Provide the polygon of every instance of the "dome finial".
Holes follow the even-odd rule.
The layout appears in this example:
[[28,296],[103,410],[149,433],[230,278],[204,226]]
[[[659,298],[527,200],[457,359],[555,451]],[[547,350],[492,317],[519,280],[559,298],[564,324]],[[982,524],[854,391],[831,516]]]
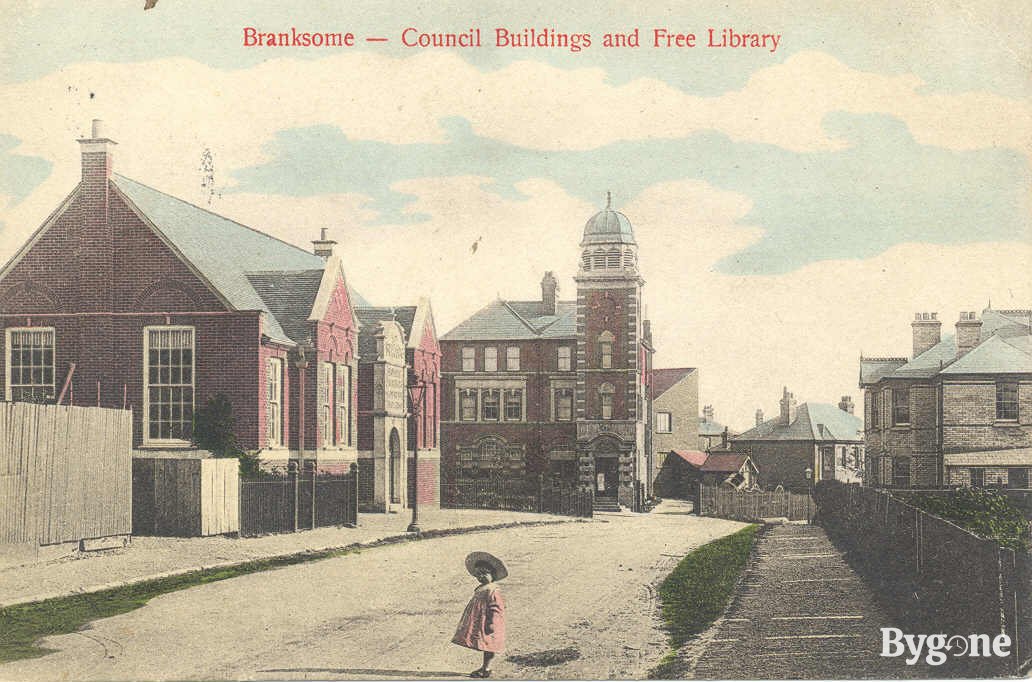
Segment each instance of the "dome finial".
[[607,190],[606,195],[606,208],[607,210],[611,209],[611,191]]

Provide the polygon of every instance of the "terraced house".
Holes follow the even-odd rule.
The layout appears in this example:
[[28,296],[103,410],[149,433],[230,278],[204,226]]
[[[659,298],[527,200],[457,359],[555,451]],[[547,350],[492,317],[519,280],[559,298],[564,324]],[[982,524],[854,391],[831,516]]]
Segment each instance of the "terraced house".
[[865,394],[865,430],[867,450],[867,483],[887,487],[913,487],[947,485],[1028,488],[1032,457],[1032,310],[996,310],[986,307],[979,316],[974,312],[962,312],[953,333],[943,338],[937,313],[917,313],[912,324],[913,347],[911,356],[861,358],[860,384]]
[[493,301],[442,337],[442,482],[446,485],[485,477],[527,482],[542,476],[571,485],[594,487],[597,498],[630,506],[636,495],[649,495],[655,471],[652,455],[651,398],[649,391],[653,352],[649,322],[645,319],[636,242],[629,219],[608,206],[589,220],[583,230],[576,300],[558,301],[557,280],[551,272],[544,274],[541,301]]

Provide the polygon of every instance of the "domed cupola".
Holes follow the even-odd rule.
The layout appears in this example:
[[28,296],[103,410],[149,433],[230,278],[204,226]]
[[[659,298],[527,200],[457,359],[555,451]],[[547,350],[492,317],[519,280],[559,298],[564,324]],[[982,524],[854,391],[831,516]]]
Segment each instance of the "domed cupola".
[[591,244],[635,244],[632,226],[628,218],[624,214],[611,209],[611,193],[607,192],[607,200],[606,207],[590,218],[585,225],[581,247]]
[[611,193],[607,192],[606,207],[590,218],[585,225],[581,243],[582,253],[579,272],[605,274],[637,272],[637,246],[630,221],[625,215],[612,209]]

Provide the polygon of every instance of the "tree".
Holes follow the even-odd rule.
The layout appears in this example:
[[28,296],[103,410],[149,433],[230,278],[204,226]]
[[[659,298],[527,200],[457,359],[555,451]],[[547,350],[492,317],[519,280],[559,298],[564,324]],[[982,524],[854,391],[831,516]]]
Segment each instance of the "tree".
[[240,461],[240,475],[245,478],[256,478],[260,475],[258,453],[248,453],[239,445],[235,430],[235,421],[230,400],[224,394],[219,393],[209,399],[203,407],[195,411],[193,421],[193,445],[210,451],[214,456],[219,458],[234,457]]

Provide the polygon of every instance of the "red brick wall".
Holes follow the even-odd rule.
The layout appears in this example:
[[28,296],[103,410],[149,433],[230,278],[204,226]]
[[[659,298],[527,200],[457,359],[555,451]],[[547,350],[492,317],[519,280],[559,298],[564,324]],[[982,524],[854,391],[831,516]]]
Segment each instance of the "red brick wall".
[[418,495],[417,499],[419,504],[432,506],[439,505],[440,462],[436,459],[426,459],[420,458],[418,465],[418,479],[416,475],[416,469],[413,462],[413,458],[409,456],[407,468],[409,496],[418,481]]
[[943,411],[943,452],[958,452],[967,450],[1016,448],[1032,446],[1032,381],[1019,382],[1019,407],[1018,422],[996,422],[996,390],[995,381],[968,380],[963,382],[951,381],[943,383],[944,398]]
[[473,445],[478,439],[488,436],[498,437],[511,444],[525,444],[525,474],[535,476],[546,471],[548,467],[548,453],[554,449],[574,450],[576,446],[576,427],[574,422],[546,424],[542,423],[520,424],[514,423],[480,424],[442,423],[441,472],[442,483],[446,484],[454,480],[459,469],[458,450],[460,446]]

